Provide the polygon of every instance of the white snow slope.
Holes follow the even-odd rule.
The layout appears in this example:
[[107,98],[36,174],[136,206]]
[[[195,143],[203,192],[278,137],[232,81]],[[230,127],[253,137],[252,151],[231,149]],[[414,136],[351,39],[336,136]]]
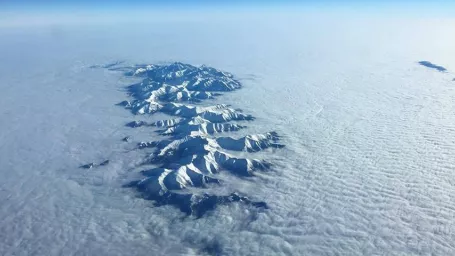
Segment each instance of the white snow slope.
[[[454,20],[407,17],[397,18],[381,17],[279,15],[231,16],[227,15],[206,19],[151,20],[147,22],[80,25],[35,26],[15,28],[2,27],[0,34],[0,255],[379,255],[455,255],[455,174],[455,75]],[[259,211],[240,203],[221,205],[200,218],[188,216],[171,205],[155,207],[152,201],[142,199],[134,189],[121,187],[128,181],[142,177],[142,168],[135,168],[152,149],[136,150],[136,142],[162,140],[158,127],[144,126],[133,129],[124,125],[134,120],[142,120],[150,123],[171,118],[163,113],[137,116],[115,104],[126,99],[125,86],[142,81],[105,69],[92,69],[91,65],[123,60],[129,63],[166,63],[178,61],[195,65],[206,65],[230,72],[242,83],[242,88],[204,101],[207,105],[226,104],[242,109],[256,118],[241,129],[223,137],[241,138],[247,135],[276,131],[286,148],[251,153],[239,152],[239,157],[251,156],[273,163],[273,168],[249,178],[219,172],[221,184],[215,192],[225,195],[237,190],[252,200],[266,202],[269,208]],[[418,61],[427,61],[447,68],[447,73],[419,65]],[[98,164],[108,159],[109,165],[86,169],[78,167],[91,162]],[[131,142],[121,141],[125,136],[131,136]]]

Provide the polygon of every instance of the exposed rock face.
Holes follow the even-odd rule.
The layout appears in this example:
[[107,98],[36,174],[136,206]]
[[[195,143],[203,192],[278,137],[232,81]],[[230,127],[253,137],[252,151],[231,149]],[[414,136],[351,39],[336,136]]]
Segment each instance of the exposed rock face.
[[87,169],[91,169],[97,167],[104,166],[108,165],[110,161],[108,160],[106,160],[100,163],[101,164],[92,163],[84,164],[86,165],[81,165],[80,168]]
[[447,69],[441,66],[435,64],[428,61],[419,61],[418,63],[423,66],[430,68],[435,69],[441,72],[446,72],[447,70]]

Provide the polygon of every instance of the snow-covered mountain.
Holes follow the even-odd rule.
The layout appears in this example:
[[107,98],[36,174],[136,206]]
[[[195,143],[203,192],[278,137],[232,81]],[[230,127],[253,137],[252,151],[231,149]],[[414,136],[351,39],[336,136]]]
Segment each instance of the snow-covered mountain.
[[219,204],[241,201],[259,207],[266,207],[265,203],[251,201],[246,197],[234,193],[229,195],[216,195],[205,192],[199,193],[191,191],[191,188],[204,189],[211,184],[222,185],[222,181],[216,177],[219,172],[224,171],[241,177],[254,175],[255,170],[264,170],[270,167],[270,163],[262,160],[237,157],[225,151],[257,152],[269,148],[280,148],[285,146],[278,143],[279,137],[276,132],[244,136],[240,138],[224,137],[212,137],[218,133],[237,131],[247,126],[236,122],[252,121],[255,117],[223,104],[204,106],[196,105],[201,101],[219,96],[221,92],[227,92],[240,89],[242,84],[230,74],[207,66],[197,67],[179,62],[168,65],[140,65],[129,68],[115,68],[124,71],[126,76],[144,77],[142,81],[127,87],[133,101],[122,101],[119,105],[131,110],[135,114],[153,114],[159,112],[172,116],[173,118],[152,122],[142,121],[132,121],[126,125],[133,128],[144,126],[161,128],[160,135],[168,135],[172,137],[161,141],[139,142],[138,149],[155,148],[155,151],[142,163],[155,165],[159,167],[142,171],[143,179],[130,182],[125,186],[137,189],[144,198],[154,200],[157,205],[174,205],[184,212],[199,217]]

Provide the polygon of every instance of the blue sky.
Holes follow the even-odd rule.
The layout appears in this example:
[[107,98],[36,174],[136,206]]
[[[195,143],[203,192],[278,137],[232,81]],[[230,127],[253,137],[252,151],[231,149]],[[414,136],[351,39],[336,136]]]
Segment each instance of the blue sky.
[[221,0],[101,0],[0,0],[0,24],[11,23],[25,23],[32,19],[36,20],[55,19],[61,21],[72,15],[79,15],[87,12],[91,15],[120,16],[134,17],[136,13],[155,11],[161,15],[168,16],[172,14],[179,15],[183,12],[203,11],[204,14],[209,12],[226,13],[232,10],[241,10],[249,13],[255,11],[266,10],[272,13],[284,10],[289,10],[303,14],[302,9],[307,14],[320,12],[339,13],[343,12],[348,15],[391,15],[398,17],[410,15],[416,17],[455,17],[455,0],[338,0]]
[[160,6],[169,7],[187,7],[226,6],[241,6],[288,5],[311,6],[391,6],[406,6],[410,8],[421,7],[427,7],[429,6],[442,9],[448,6],[454,6],[453,0],[389,0],[299,0],[211,0],[128,0],[99,0],[95,1],[91,0],[0,0],[0,7],[11,8],[15,9],[20,8],[34,8],[39,9],[72,7],[91,8],[115,8],[119,7],[144,6],[156,7]]

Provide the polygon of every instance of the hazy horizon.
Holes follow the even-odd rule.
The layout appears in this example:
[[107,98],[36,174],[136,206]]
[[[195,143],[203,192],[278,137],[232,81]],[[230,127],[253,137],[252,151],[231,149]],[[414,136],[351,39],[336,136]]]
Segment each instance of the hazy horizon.
[[328,16],[333,15],[337,16],[374,17],[405,18],[409,17],[418,18],[454,18],[453,10],[455,3],[447,0],[431,1],[424,0],[416,1],[403,0],[399,1],[360,1],[356,0],[346,1],[327,0],[323,1],[275,1],[197,1],[147,1],[143,0],[129,1],[58,1],[48,0],[50,1],[2,1],[1,6],[0,26],[16,26],[77,23],[100,22],[137,22],[155,18],[151,14],[164,19],[193,18],[195,13],[202,14],[206,16],[222,14],[243,15],[251,14],[262,15],[270,15],[287,13],[291,12],[295,15],[322,16]]

